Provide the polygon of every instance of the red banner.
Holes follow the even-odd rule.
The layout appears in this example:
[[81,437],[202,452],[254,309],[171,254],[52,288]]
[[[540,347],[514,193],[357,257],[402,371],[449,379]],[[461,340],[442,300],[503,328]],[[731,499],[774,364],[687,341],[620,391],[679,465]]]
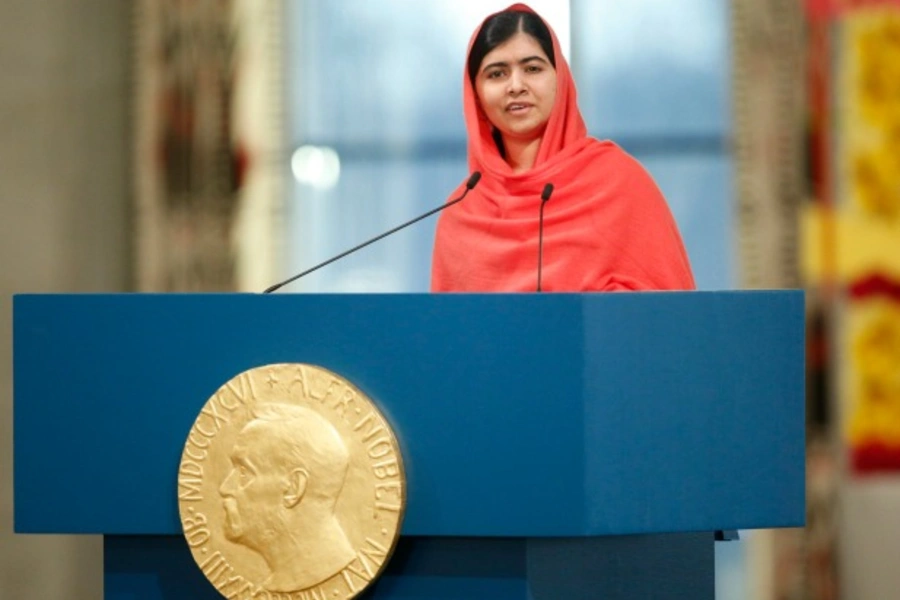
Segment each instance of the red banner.
[[831,18],[838,16],[845,12],[856,9],[868,7],[892,5],[900,8],[900,0],[806,0],[806,9],[809,17],[814,19]]

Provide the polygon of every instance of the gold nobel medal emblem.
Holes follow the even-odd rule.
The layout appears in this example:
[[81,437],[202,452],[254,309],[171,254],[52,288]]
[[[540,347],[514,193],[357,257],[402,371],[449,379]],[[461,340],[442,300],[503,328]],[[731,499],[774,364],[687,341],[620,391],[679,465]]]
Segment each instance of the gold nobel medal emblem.
[[274,364],[245,371],[224,384],[205,404],[187,436],[178,473],[178,503],[185,539],[204,576],[227,598],[262,600],[329,600],[354,598],[383,571],[399,536],[406,500],[406,483],[399,446],[389,425],[372,401],[345,379],[323,368],[302,364]]

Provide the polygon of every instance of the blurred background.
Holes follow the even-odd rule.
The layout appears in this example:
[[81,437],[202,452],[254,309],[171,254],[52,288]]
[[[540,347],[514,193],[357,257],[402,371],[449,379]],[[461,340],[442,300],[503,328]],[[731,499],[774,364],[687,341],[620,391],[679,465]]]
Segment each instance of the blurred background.
[[[480,0],[3,0],[0,14],[0,370],[0,599],[24,600],[102,598],[102,542],[94,537],[26,536],[13,534],[11,305],[13,293],[82,292],[257,291],[440,204],[467,175],[461,89],[466,43],[484,16],[509,3]],[[732,600],[879,599],[900,598],[900,354],[900,0],[536,0],[531,3],[557,31],[575,74],[582,111],[593,136],[613,139],[644,163],[662,188],[682,231],[701,290],[804,288],[807,292],[808,518],[803,529],[742,531],[740,541],[717,543],[717,596]],[[423,292],[428,289],[432,218],[291,285],[289,292]]]

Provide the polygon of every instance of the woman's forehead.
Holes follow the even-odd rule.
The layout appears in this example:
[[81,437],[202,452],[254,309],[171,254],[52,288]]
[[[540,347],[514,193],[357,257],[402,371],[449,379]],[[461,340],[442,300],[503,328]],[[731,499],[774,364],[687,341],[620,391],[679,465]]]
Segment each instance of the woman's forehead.
[[530,35],[524,32],[519,32],[486,54],[482,62],[482,67],[495,62],[517,62],[523,59],[533,56],[537,56],[545,60],[549,60],[537,39]]

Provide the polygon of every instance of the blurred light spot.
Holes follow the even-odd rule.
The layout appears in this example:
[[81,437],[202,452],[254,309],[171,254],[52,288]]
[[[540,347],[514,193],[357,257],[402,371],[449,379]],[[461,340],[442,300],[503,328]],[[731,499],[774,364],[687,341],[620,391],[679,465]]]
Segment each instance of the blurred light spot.
[[336,184],[340,175],[340,159],[334,148],[305,145],[297,149],[294,153],[291,160],[291,166],[294,176],[299,183],[306,184],[321,190],[332,189]]

